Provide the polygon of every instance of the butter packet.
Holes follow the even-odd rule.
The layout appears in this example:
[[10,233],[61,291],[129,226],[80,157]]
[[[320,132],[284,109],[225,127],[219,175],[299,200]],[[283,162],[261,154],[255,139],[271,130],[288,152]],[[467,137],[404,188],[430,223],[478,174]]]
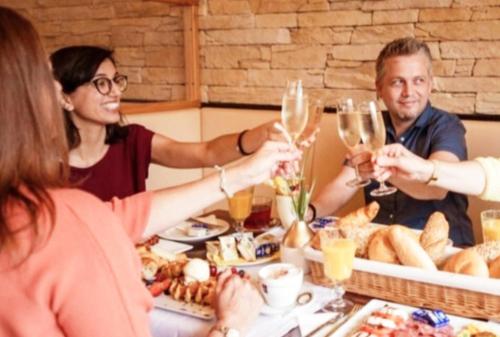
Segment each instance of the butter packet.
[[255,247],[255,253],[257,258],[263,258],[271,256],[278,252],[280,248],[280,241],[277,237],[272,234],[268,233],[264,233],[256,237],[254,241]]

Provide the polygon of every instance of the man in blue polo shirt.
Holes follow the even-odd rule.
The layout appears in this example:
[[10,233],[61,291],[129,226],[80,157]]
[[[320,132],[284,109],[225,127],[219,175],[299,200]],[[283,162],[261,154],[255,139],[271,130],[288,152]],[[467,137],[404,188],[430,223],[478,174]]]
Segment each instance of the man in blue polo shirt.
[[[383,115],[386,128],[386,143],[400,143],[421,157],[443,161],[456,162],[467,159],[467,152],[465,140],[465,128],[459,119],[455,116],[431,106],[429,99],[432,88],[432,64],[430,50],[426,44],[413,38],[406,38],[393,41],[386,45],[377,58],[376,67],[376,86],[377,94],[384,102],[388,110]],[[472,245],[474,241],[471,222],[466,213],[468,205],[466,196],[424,184],[393,177],[387,181],[399,189],[395,194],[375,198],[382,208],[374,221],[387,224],[403,224],[415,229],[422,229],[430,215],[435,211],[442,211],[450,224],[450,237],[456,245]],[[339,174],[323,188],[312,203],[316,211],[317,217],[334,213],[349,201],[356,192],[356,188],[348,187],[345,183],[355,177],[354,169],[345,164]],[[367,203],[375,199],[368,193],[379,185],[376,181],[365,187],[365,199]]]

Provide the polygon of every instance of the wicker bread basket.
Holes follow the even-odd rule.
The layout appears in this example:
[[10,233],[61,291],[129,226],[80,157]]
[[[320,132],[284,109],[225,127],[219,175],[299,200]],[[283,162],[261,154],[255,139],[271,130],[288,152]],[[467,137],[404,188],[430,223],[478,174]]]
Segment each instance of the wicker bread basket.
[[[379,274],[375,272],[362,271],[354,269],[351,278],[344,283],[346,290],[350,292],[413,306],[441,309],[450,314],[469,317],[487,319],[500,319],[500,295],[491,294],[435,284],[420,282],[408,279]],[[323,263],[309,258],[306,250],[306,259],[310,268],[312,283],[327,286],[331,285],[331,281],[325,277],[323,270]],[[500,280],[498,286],[500,290]]]

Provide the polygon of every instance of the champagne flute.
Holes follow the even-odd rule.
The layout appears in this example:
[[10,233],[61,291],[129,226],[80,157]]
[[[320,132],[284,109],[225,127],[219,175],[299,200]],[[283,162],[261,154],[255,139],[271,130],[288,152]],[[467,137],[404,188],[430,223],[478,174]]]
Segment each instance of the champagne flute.
[[251,187],[246,189],[236,192],[232,197],[227,199],[229,208],[229,213],[231,217],[234,221],[234,227],[237,232],[241,232],[244,231],[244,222],[247,217],[251,214],[253,194],[254,187]]
[[[321,248],[323,255],[323,267],[325,276],[334,284],[332,290],[334,296],[332,300],[323,307],[322,311],[340,313],[344,315],[349,312],[353,305],[351,301],[345,300],[343,296],[345,292],[342,283],[351,277],[356,248],[355,242],[351,239],[340,238],[340,233],[337,235],[328,234],[323,231],[320,235]],[[339,229],[334,230],[339,231]]]
[[289,81],[286,92],[283,96],[282,101],[281,119],[284,127],[291,137],[293,142],[296,142],[304,130],[306,126],[308,118],[308,98],[303,93],[302,85],[300,80],[296,81]]
[[[364,144],[365,144],[373,151],[379,149],[385,145],[386,137],[386,131],[384,122],[381,111],[377,107],[376,103],[373,101],[369,101],[360,103],[359,107],[361,118],[361,138]],[[370,192],[370,195],[375,197],[389,195],[394,193],[398,190],[395,187],[386,185],[384,180],[378,180],[380,184],[378,188]]]
[[[360,116],[359,112],[355,111],[353,101],[350,97],[346,99],[342,100],[338,103],[337,110],[338,124],[337,122],[339,136],[347,148],[352,152],[360,145],[361,138],[360,133]],[[358,165],[354,165],[355,173],[356,177],[346,183],[347,186],[352,187],[362,187],[368,185],[371,181],[368,179],[362,179],[359,173]]]

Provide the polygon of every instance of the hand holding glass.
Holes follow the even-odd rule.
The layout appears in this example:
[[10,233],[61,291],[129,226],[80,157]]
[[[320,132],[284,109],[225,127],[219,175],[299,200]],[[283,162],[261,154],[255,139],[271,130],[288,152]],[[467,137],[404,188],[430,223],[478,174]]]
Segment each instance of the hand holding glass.
[[[386,130],[382,114],[373,100],[360,103],[359,108],[361,119],[361,138],[364,144],[368,146],[373,151],[380,149],[385,145],[386,137]],[[376,189],[370,192],[370,196],[383,196],[392,194],[396,192],[398,189],[392,186],[390,187],[386,185],[384,180],[379,180],[380,186]]]
[[[360,145],[361,138],[360,133],[360,116],[359,112],[355,111],[353,101],[350,97],[346,99],[338,102],[337,109],[337,123],[339,136],[347,148],[352,152]],[[371,181],[368,179],[362,179],[359,173],[358,165],[354,165],[356,178],[347,182],[346,185],[352,187],[362,187],[368,185]]]

